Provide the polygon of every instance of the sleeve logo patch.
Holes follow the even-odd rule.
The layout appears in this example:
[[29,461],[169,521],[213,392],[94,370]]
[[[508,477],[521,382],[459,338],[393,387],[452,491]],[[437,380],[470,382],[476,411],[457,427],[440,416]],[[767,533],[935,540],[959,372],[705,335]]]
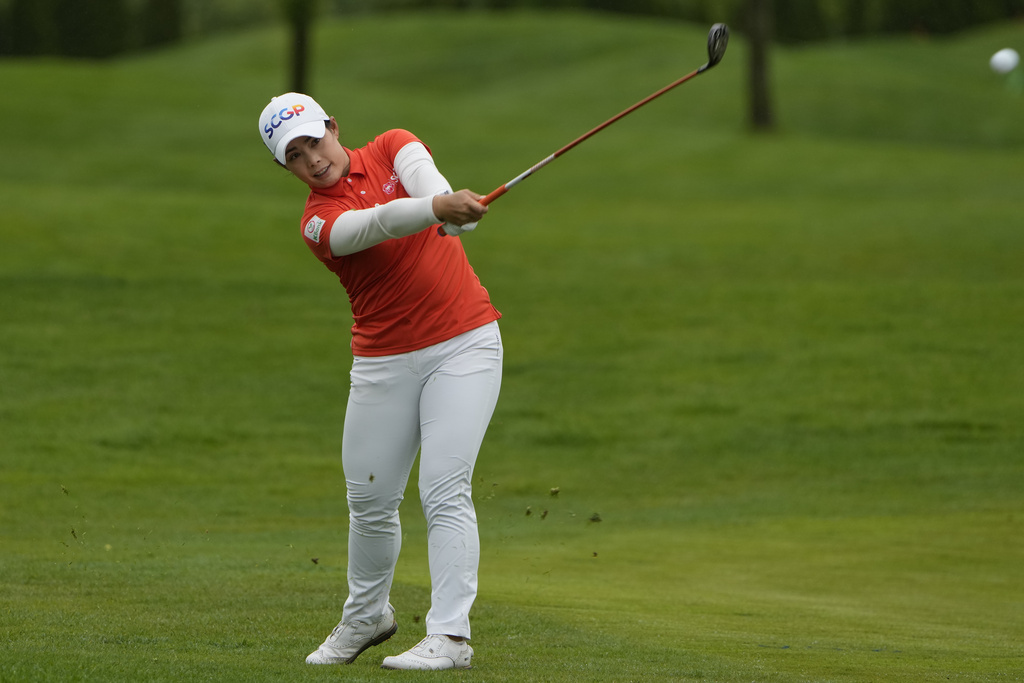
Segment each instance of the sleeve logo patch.
[[323,226],[325,225],[325,221],[317,216],[314,215],[306,224],[304,230],[304,236],[314,242],[319,244]]

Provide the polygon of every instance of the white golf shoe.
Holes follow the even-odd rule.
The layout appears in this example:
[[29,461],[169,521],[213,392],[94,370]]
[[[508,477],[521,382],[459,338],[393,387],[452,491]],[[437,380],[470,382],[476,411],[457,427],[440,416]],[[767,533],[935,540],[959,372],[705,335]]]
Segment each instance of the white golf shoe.
[[339,623],[332,632],[316,651],[307,656],[306,664],[348,664],[353,662],[363,651],[386,641],[397,632],[398,627],[393,606],[388,604],[384,614],[377,623],[367,624],[358,622],[348,623]]
[[455,641],[445,635],[429,635],[411,649],[399,655],[386,657],[383,661],[382,668],[389,669],[414,670],[438,670],[459,668],[464,669],[471,668],[472,648],[466,641]]

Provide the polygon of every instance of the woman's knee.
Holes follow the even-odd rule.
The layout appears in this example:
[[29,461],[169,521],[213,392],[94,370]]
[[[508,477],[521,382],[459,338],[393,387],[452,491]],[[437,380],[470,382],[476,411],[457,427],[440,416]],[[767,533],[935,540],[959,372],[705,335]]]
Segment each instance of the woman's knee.
[[353,486],[349,485],[347,495],[351,528],[365,535],[384,534],[392,532],[399,527],[399,520],[398,509],[403,497],[399,495],[383,495],[378,491],[364,485]]
[[439,517],[460,516],[473,509],[472,498],[472,469],[468,467],[462,467],[448,471],[437,473],[432,476],[423,476],[422,469],[419,485],[421,504],[428,523]]

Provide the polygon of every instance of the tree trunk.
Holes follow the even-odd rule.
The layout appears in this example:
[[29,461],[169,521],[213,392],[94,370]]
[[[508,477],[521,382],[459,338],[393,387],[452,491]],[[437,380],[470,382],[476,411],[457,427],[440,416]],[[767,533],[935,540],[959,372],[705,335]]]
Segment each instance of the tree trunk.
[[749,78],[750,124],[755,131],[772,131],[775,125],[771,99],[769,79],[769,47],[773,33],[772,18],[772,0],[746,0],[745,15],[750,46]]
[[308,57],[310,38],[310,29],[314,12],[315,0],[284,0],[286,15],[292,31],[292,52],[290,90],[294,92],[308,93]]

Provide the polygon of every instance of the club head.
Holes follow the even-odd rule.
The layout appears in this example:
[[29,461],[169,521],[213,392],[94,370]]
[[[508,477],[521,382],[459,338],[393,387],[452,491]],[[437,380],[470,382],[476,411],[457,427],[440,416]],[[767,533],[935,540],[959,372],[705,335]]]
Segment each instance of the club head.
[[716,23],[711,28],[708,37],[708,62],[700,68],[700,71],[707,70],[719,63],[722,59],[724,55],[728,44],[729,36],[729,30],[727,25],[723,23]]

